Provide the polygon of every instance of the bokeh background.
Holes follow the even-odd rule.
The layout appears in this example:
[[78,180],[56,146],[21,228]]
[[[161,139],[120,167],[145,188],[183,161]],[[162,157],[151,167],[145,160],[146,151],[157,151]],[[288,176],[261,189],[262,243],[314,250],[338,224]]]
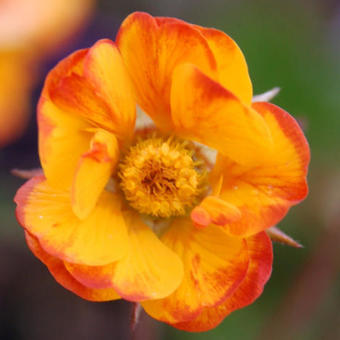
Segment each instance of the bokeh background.
[[340,0],[125,0],[0,0],[0,336],[0,340],[81,339],[129,339],[129,322],[131,307],[127,302],[93,303],[82,300],[57,284],[44,266],[27,249],[22,231],[15,219],[13,198],[16,191],[23,181],[11,175],[12,168],[31,169],[39,166],[35,109],[46,73],[63,57],[76,49],[90,46],[99,38],[114,38],[121,21],[132,11],[140,10],[162,16],[173,16],[201,25],[219,28],[232,36],[243,50],[248,63],[255,93],[261,93],[278,85],[282,90],[273,102],[283,107],[299,120],[305,131],[312,150],[312,161],[309,174],[310,194],[304,202],[291,210],[279,227],[303,244],[305,248],[297,249],[275,244],[273,274],[262,295],[254,304],[229,316],[219,327],[207,333],[195,334],[178,331],[142,315],[135,334],[135,339],[155,340],[159,339],[260,340],[282,339],[295,340],[340,339],[340,50]]

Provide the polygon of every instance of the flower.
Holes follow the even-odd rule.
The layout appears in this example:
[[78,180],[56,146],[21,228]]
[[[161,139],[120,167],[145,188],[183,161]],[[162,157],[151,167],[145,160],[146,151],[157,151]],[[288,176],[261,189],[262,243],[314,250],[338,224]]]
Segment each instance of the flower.
[[[272,246],[265,230],[280,221],[291,207],[304,199],[307,193],[306,177],[310,151],[300,127],[290,115],[275,105],[264,102],[252,103],[252,87],[244,57],[235,42],[222,32],[193,25],[172,18],[155,18],[145,13],[132,13],[122,24],[115,42],[102,39],[89,49],[77,51],[59,63],[47,77],[38,107],[39,151],[44,175],[34,177],[20,188],[15,198],[18,220],[24,228],[29,248],[47,267],[61,285],[87,300],[102,301],[122,298],[140,303],[148,314],[179,329],[201,331],[215,327],[230,313],[251,303],[260,295],[271,273],[272,261]],[[154,124],[135,129],[136,104],[153,120]],[[216,161],[205,149],[217,149]]]
[[38,73],[38,66],[44,58],[60,50],[62,45],[82,26],[85,20],[89,16],[95,0],[52,0],[48,1],[42,0],[1,0],[0,5],[0,148],[17,139],[23,132],[27,125],[30,106],[30,98]]

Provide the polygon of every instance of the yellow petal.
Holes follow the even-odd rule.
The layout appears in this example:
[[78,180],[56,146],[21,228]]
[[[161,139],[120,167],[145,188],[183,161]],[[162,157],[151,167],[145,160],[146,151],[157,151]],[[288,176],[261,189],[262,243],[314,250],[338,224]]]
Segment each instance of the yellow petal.
[[171,102],[172,116],[176,133],[186,138],[192,139],[215,149],[219,151],[223,154],[242,164],[257,164],[262,157],[262,152],[271,147],[271,141],[268,129],[262,116],[252,109],[242,104],[239,99],[219,84],[205,75],[193,65],[189,64],[185,64],[177,67],[174,72],[171,93]]
[[226,299],[223,303],[217,306],[203,309],[202,313],[196,318],[182,323],[174,324],[173,326],[180,329],[193,332],[200,332],[209,330],[216,327],[225,317],[233,311],[244,307],[250,304],[261,295],[264,287],[271,274],[273,254],[272,253],[272,246],[269,237],[263,232],[246,239],[250,261],[246,276],[242,282],[232,295]]
[[249,76],[248,69],[243,53],[233,39],[223,32],[212,28],[206,28],[195,26],[195,28],[199,29],[208,42],[209,46],[213,53],[217,63],[217,81],[236,96],[247,105],[251,104],[253,94],[252,89],[252,84]]
[[162,239],[165,244],[180,256],[183,262],[184,268],[184,277],[181,284],[174,293],[163,299],[146,301],[141,303],[148,314],[157,319],[169,323],[175,323],[189,320],[195,317],[201,312],[202,308],[217,305],[226,299],[238,286],[246,275],[248,264],[248,255],[246,245],[242,238],[231,237],[222,231],[220,227],[214,226],[210,226],[204,229],[198,229],[193,226],[189,218],[175,220],[169,230],[163,235]]
[[84,76],[90,80],[96,90],[105,100],[113,112],[112,117],[115,124],[113,128],[116,135],[123,139],[129,138],[133,133],[135,121],[136,109],[136,105],[131,83],[119,52],[115,44],[108,39],[104,39],[97,42],[89,51],[84,63]]
[[231,233],[239,235],[250,235],[255,234],[276,224],[284,217],[290,207],[298,203],[306,197],[308,190],[306,178],[310,156],[308,144],[298,123],[286,112],[273,104],[265,103],[256,103],[252,105],[265,120],[271,134],[272,146],[268,151],[263,151],[256,164],[252,165],[244,165],[222,155],[218,155],[215,167],[211,175],[213,186],[218,186],[219,178],[223,175],[223,183],[218,197],[237,207],[242,212],[242,217],[238,220],[226,225],[226,227]]
[[74,265],[67,265],[67,268],[74,277],[85,285],[94,288],[104,288],[113,287],[118,293],[122,297],[127,300],[134,301],[142,301],[148,299],[158,299],[169,295],[177,288],[181,281],[183,276],[183,270],[182,263],[178,256],[160,241],[150,228],[143,223],[137,215],[130,213],[126,217],[129,228],[129,251],[125,257],[111,265],[94,267]]
[[69,262],[91,265],[104,265],[122,258],[128,250],[128,238],[126,226],[121,211],[121,200],[117,195],[104,191],[98,201],[96,206],[85,220],[78,219],[72,211],[69,192],[55,189],[48,185],[44,177],[35,177],[23,185],[18,191],[15,197],[17,208],[16,212],[18,220],[23,227],[39,240],[40,244],[45,251],[51,255]]
[[83,154],[79,161],[75,175],[72,188],[72,204],[73,212],[81,219],[85,218],[92,210],[96,204],[97,200],[107,183],[118,161],[119,155],[119,151],[116,137],[112,134],[104,130],[98,129],[91,140],[90,149],[87,153]]
[[51,101],[48,90],[59,82],[61,75],[66,75],[72,73],[80,74],[82,71],[83,60],[88,50],[82,50],[74,53],[59,63],[47,76],[42,95],[39,102],[38,109],[39,143],[39,152],[40,160],[49,184],[61,188],[66,188],[71,185],[77,164],[81,155],[87,151],[88,149],[92,134],[85,130],[91,126],[87,122],[74,115],[70,115],[69,112],[64,112]]
[[158,127],[169,132],[172,127],[170,112],[170,95],[171,79],[173,71],[177,65],[187,62],[194,63],[198,67],[208,74],[214,73],[216,68],[216,63],[208,44],[204,38],[199,32],[189,25],[178,20],[173,20],[169,22],[155,18],[146,13],[136,12],[127,17],[122,24],[117,36],[117,45],[121,53],[127,69],[131,77],[137,98],[138,105],[152,118]]

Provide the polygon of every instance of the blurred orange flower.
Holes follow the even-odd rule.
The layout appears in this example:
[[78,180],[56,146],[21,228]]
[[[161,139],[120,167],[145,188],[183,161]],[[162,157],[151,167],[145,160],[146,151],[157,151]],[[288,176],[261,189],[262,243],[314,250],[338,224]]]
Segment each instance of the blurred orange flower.
[[[280,221],[291,207],[304,199],[307,193],[306,177],[309,160],[309,147],[296,121],[286,112],[274,105],[264,102],[252,104],[252,87],[243,53],[232,39],[218,30],[199,27],[172,18],[154,18],[144,13],[134,13],[123,21],[115,43],[108,40],[98,41],[91,49],[77,51],[59,63],[47,77],[38,108],[39,149],[44,175],[34,177],[20,188],[15,198],[17,205],[17,218],[25,230],[29,247],[46,266],[61,285],[88,300],[103,301],[121,298],[140,303],[148,314],[177,328],[192,331],[204,331],[216,326],[231,312],[252,303],[260,294],[271,273],[272,259],[272,244],[265,230]],[[155,123],[140,127],[135,124],[136,103]],[[218,150],[214,160],[212,150]]]
[[57,51],[61,46],[82,24],[89,14],[95,0],[55,0],[51,1],[39,0],[1,0],[0,5],[0,148],[20,136],[27,124],[31,92],[37,73],[37,65],[41,59]]

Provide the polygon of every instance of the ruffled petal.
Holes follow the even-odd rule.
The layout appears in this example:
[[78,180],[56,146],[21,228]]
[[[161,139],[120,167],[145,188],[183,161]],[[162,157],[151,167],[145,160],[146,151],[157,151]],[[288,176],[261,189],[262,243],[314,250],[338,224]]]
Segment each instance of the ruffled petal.
[[136,115],[136,104],[130,81],[121,56],[115,44],[106,38],[97,42],[89,51],[84,62],[84,75],[90,82],[95,89],[95,93],[104,99],[113,113],[111,117],[114,126],[112,128],[117,136],[123,140],[130,139],[133,133]]
[[164,299],[145,301],[142,304],[146,312],[156,319],[169,323],[176,323],[186,321],[194,318],[199,315],[204,307],[211,307],[219,304],[232,294],[245,277],[247,271],[249,259],[245,242],[240,238],[230,237],[218,227],[213,225],[203,229],[198,229],[193,226],[189,218],[175,220],[170,228],[162,237],[162,241],[175,252],[179,255],[183,262],[184,268],[184,277],[181,284],[174,293]]
[[78,219],[72,211],[69,192],[55,189],[49,186],[45,178],[41,176],[32,178],[19,189],[14,199],[17,204],[16,214],[19,222],[25,229],[38,239],[42,248],[51,255],[68,262],[90,265],[104,265],[122,258],[128,251],[128,240],[127,229],[121,211],[121,200],[119,196],[108,192],[103,192],[96,206],[86,219],[82,220]]
[[92,134],[87,131],[89,124],[75,116],[63,111],[52,102],[49,95],[49,89],[54,87],[59,81],[61,77],[73,73],[78,74],[82,73],[83,63],[87,50],[81,50],[74,53],[59,63],[48,75],[45,84],[38,106],[39,148],[39,154],[41,163],[49,183],[59,188],[63,187],[66,188],[71,184],[79,158],[88,149]]
[[308,190],[306,178],[310,156],[308,144],[298,123],[286,112],[273,104],[265,103],[254,103],[253,107],[264,119],[270,131],[272,142],[272,148],[261,156],[255,166],[245,166],[237,163],[229,158],[219,155],[212,176],[213,187],[223,175],[223,182],[219,197],[227,202],[236,206],[242,212],[242,217],[238,220],[226,225],[226,227],[231,233],[239,235],[251,235],[277,224],[284,216],[292,205],[297,204],[306,197]]
[[213,75],[213,79],[217,81],[231,92],[247,105],[250,105],[253,97],[252,84],[249,75],[246,61],[242,52],[234,40],[223,32],[213,28],[207,28],[191,24],[177,18],[161,17],[156,17],[156,22],[160,25],[175,23],[181,23],[197,30],[204,36],[214,56],[217,67],[217,72]]
[[81,219],[87,217],[94,207],[100,195],[107,183],[118,161],[120,155],[116,137],[112,134],[104,130],[100,129],[95,132],[90,144],[90,150],[84,154],[83,154],[78,163],[78,166],[76,170],[71,192],[73,212]]
[[175,132],[185,138],[192,139],[215,149],[237,162],[244,164],[257,164],[265,154],[267,149],[271,147],[271,137],[268,129],[262,116],[252,109],[242,104],[239,99],[221,85],[205,75],[192,64],[179,65],[174,72],[171,93],[171,102],[172,116],[175,127]]
[[112,288],[108,289],[95,289],[89,288],[83,285],[72,277],[65,267],[64,263],[59,259],[49,254],[43,250],[38,241],[38,240],[31,235],[25,231],[26,241],[30,249],[36,257],[40,259],[47,267],[50,272],[55,279],[60,284],[65,288],[71,291],[79,296],[84,299],[91,301],[109,301],[113,300],[120,299],[119,295]]
[[174,324],[171,326],[184,330],[194,332],[200,332],[209,330],[214,328],[229,314],[235,310],[242,308],[252,303],[261,295],[264,286],[268,280],[271,274],[273,254],[272,253],[272,246],[269,237],[263,232],[246,239],[250,261],[246,277],[232,295],[226,299],[223,303],[215,307],[205,308],[199,316],[195,319],[190,321]]
[[137,215],[130,213],[126,218],[129,228],[129,252],[124,258],[110,265],[98,267],[81,266],[76,264],[70,264],[66,267],[74,277],[85,285],[94,288],[104,288],[113,287],[124,299],[132,301],[141,301],[149,299],[159,299],[169,295],[177,288],[182,280],[183,274],[183,268],[182,263],[178,256],[161,242],[148,226],[143,223]]
[[212,28],[205,28],[198,26],[194,27],[201,32],[208,42],[209,46],[213,53],[217,64],[217,78],[218,82],[240,99],[245,105],[250,105],[253,96],[252,85],[249,75],[246,61],[242,52],[233,39],[223,32]]
[[39,104],[38,111],[39,135],[39,149],[42,165],[47,178],[51,185],[67,188],[71,184],[80,156],[89,150],[93,128],[100,128],[112,133],[118,138],[120,145],[124,145],[130,140],[134,130],[136,104],[128,76],[119,53],[114,43],[107,40],[101,40],[88,50],[82,50],[74,53],[59,63],[48,75]]
[[172,125],[170,114],[170,90],[172,73],[176,66],[182,63],[193,63],[204,72],[210,75],[215,73],[216,63],[212,53],[207,42],[201,34],[191,26],[178,20],[164,21],[159,21],[146,13],[136,12],[127,17],[122,24],[116,39],[118,47],[122,55],[124,62],[133,82],[139,106],[151,117],[159,128],[167,131],[171,131]]

